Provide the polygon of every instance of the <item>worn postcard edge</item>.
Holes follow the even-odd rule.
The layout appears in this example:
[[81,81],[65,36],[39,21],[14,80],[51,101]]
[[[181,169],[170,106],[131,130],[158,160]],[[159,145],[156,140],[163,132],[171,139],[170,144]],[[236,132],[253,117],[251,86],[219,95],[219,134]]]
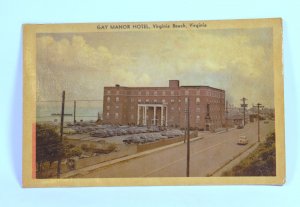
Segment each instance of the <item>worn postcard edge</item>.
[[[76,24],[40,24],[42,25],[27,24],[23,25],[23,156],[22,181],[23,187],[45,187],[90,186],[140,186],[195,185],[252,184],[281,185],[285,183],[285,142],[284,119],[284,94],[282,48],[282,18],[274,18],[272,19],[256,19],[234,20],[204,21],[179,21],[184,23],[195,22],[199,22],[208,25],[205,29],[238,28],[250,28],[269,27],[273,28],[273,43],[274,77],[274,97],[275,113],[276,151],[276,176],[227,177],[193,177],[141,178],[88,178],[54,179],[35,179],[33,176],[33,169],[34,165],[33,158],[33,151],[34,147],[32,140],[33,130],[36,118],[36,33],[43,33],[92,32],[97,32],[97,26],[107,24],[138,24],[136,23],[98,23]],[[170,24],[175,22],[165,22],[163,23]],[[145,22],[149,24],[153,22]]]

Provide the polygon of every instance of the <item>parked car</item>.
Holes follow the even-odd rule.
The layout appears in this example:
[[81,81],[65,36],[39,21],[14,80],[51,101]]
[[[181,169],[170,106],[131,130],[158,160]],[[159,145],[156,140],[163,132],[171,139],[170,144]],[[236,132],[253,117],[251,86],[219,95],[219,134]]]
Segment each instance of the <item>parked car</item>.
[[106,132],[100,129],[101,130],[94,131],[90,133],[90,136],[94,137],[98,137],[102,138],[107,137],[107,136]]
[[126,144],[131,144],[133,141],[133,137],[131,136],[126,138],[122,141]]
[[242,135],[240,136],[239,137],[237,143],[239,145],[247,145],[248,143],[248,138],[246,136]]

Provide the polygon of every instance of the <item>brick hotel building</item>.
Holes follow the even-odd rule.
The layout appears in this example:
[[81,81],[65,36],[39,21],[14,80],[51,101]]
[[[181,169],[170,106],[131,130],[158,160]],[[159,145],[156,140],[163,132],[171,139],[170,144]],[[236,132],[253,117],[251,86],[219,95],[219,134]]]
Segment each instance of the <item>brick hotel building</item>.
[[169,80],[169,87],[128,87],[117,85],[114,87],[104,87],[103,112],[103,124],[116,124],[125,125],[129,124],[150,126],[151,125],[175,127],[185,128],[187,119],[186,112],[188,99],[190,103],[190,127],[202,130],[212,130],[224,126],[225,122],[225,91],[223,90],[207,86],[180,86],[179,80]]

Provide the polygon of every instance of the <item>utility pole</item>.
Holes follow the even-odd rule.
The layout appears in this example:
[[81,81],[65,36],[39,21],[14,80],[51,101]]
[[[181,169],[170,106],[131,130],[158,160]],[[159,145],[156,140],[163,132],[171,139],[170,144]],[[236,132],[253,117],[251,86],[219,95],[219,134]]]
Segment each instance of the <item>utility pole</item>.
[[[184,143],[186,143],[187,137],[187,127],[185,125],[184,134]],[[187,112],[185,115],[187,121]]]
[[[62,145],[63,137],[63,129],[64,117],[64,113],[65,97],[65,91],[63,91],[62,96],[62,101],[61,116],[60,134],[60,141]],[[61,166],[61,153],[59,152],[58,164],[57,169],[57,178],[60,178]]]
[[258,123],[258,142],[260,142],[260,117],[259,112],[260,114],[260,107],[262,109],[265,107],[261,105],[263,104],[257,103],[256,106],[252,106],[255,107],[257,107],[257,111]]
[[207,104],[207,110],[205,118],[206,126],[206,130],[209,131],[211,130],[210,127],[211,129],[210,124],[210,119],[211,121],[210,116],[210,106],[211,105]]
[[74,125],[76,122],[76,100],[74,100]]
[[226,101],[226,111],[225,109],[226,117],[225,116],[226,119],[226,131],[228,131],[228,101]]
[[188,97],[187,108],[187,161],[186,176],[189,177],[190,165],[190,100]]
[[246,122],[245,121],[245,109],[248,105],[247,103],[246,105],[246,100],[248,100],[244,97],[240,100],[244,103],[241,104],[241,107],[243,107],[243,111],[244,125],[243,123],[244,127]]

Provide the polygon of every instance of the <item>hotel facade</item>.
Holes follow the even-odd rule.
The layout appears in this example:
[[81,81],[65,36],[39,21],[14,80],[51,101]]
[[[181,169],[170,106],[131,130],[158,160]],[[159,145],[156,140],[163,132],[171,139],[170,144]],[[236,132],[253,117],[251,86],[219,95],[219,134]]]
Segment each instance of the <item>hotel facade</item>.
[[111,87],[104,87],[103,110],[103,123],[106,124],[133,125],[138,125],[151,126],[151,125],[172,127],[181,128],[185,128],[187,121],[187,107],[189,104],[190,114],[190,127],[200,130],[211,130],[223,127],[225,124],[225,91],[220,89],[215,88],[208,86],[180,86],[179,80],[169,80],[169,87],[126,87],[118,85]]

